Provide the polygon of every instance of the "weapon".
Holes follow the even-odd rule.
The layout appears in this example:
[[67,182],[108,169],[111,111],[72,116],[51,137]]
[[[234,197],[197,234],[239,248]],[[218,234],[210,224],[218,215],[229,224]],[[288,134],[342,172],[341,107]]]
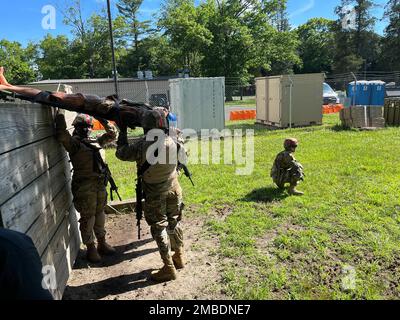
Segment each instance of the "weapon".
[[122,201],[122,199],[118,191],[118,188],[113,178],[110,170],[108,164],[104,163],[104,160],[103,163],[105,167],[105,171],[106,181],[108,181],[110,184],[110,197],[112,202],[113,200],[113,193],[114,191],[117,195],[120,201]]
[[193,182],[191,176],[192,178],[192,174],[189,170],[186,165],[180,162],[178,162],[178,166],[177,169],[178,171],[182,169],[184,171],[184,175],[188,178],[193,186],[193,187],[195,186]]

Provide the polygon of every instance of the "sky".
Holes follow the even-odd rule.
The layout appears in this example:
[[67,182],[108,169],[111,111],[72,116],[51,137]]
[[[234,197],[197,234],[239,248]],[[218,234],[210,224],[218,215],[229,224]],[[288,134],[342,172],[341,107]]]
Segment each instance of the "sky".
[[[12,41],[17,41],[25,45],[30,41],[39,42],[48,32],[54,36],[62,34],[69,36],[71,35],[71,29],[63,24],[63,17],[61,12],[65,5],[66,0],[0,0],[0,11],[1,15],[0,24],[0,39],[6,39]],[[306,22],[311,18],[316,17],[323,17],[331,19],[336,19],[334,12],[334,8],[339,4],[340,0],[288,0],[288,11],[292,27],[296,27]],[[140,15],[142,19],[149,19],[158,12],[160,7],[164,0],[144,0],[141,9]],[[85,16],[90,16],[91,13],[106,8],[106,0],[82,0],[83,12]],[[50,25],[51,29],[47,29],[43,28],[42,23],[49,11],[41,12],[49,5],[55,7],[55,29]],[[373,10],[373,14],[380,19],[383,13],[383,7],[387,0],[374,0],[381,6]],[[383,34],[385,22],[378,21],[376,28],[377,33]],[[116,0],[112,0],[112,10],[115,15],[117,11],[115,4]]]

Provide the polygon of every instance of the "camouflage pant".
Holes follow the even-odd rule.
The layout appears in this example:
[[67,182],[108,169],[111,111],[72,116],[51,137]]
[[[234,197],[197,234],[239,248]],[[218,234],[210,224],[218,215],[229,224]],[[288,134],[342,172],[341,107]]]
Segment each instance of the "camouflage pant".
[[297,185],[298,181],[304,180],[304,175],[302,166],[301,165],[299,166],[294,166],[290,169],[280,169],[276,174],[272,176],[274,183],[279,187],[283,188],[285,183],[289,183],[292,185]]
[[183,246],[183,233],[180,220],[182,212],[181,208],[182,204],[182,195],[180,190],[176,189],[160,195],[146,195],[144,210],[145,218],[150,227],[152,236],[156,242],[162,259],[164,260],[169,258],[171,254],[171,250],[174,251],[178,248]]
[[80,214],[79,226],[83,243],[85,244],[93,243],[95,239],[94,234],[97,239],[105,237],[106,233],[104,226],[105,226],[105,217],[104,208],[107,203],[107,193],[104,184],[103,179],[91,181],[79,182],[74,181],[72,184],[72,192],[74,197],[73,201],[76,209]]

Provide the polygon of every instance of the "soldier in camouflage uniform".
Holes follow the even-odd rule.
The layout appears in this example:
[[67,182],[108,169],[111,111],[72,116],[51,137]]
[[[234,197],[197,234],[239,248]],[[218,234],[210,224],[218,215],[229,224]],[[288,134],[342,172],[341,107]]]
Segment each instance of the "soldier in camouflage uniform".
[[[106,179],[105,170],[99,157],[104,157],[101,153],[104,145],[116,139],[117,132],[114,126],[107,121],[99,119],[107,132],[97,138],[91,138],[90,133],[93,126],[92,117],[84,114],[79,114],[74,120],[73,125],[75,129],[72,135],[72,137],[67,128],[63,113],[56,116],[56,133],[58,141],[60,141],[68,152],[73,166],[72,190],[74,206],[80,214],[80,218],[79,222],[81,235],[83,242],[87,247],[87,257],[88,261],[95,263],[101,260],[99,253],[105,255],[110,255],[115,253],[115,249],[106,243],[105,237],[106,233],[104,226],[105,224],[105,217],[104,208],[107,203]],[[98,242],[98,247],[95,246],[95,236]]]
[[289,138],[284,141],[284,151],[280,152],[276,157],[273,166],[271,170],[271,176],[274,182],[279,188],[283,189],[286,182],[290,184],[288,191],[290,195],[303,195],[303,192],[296,190],[296,185],[297,187],[299,181],[304,180],[303,166],[295,159],[293,154],[298,146],[298,141],[293,138]]
[[[164,265],[159,271],[151,275],[151,279],[155,281],[167,281],[176,279],[177,275],[176,269],[183,268],[185,263],[183,253],[183,234],[181,223],[183,205],[182,200],[182,191],[178,180],[177,169],[177,157],[170,158],[170,155],[177,155],[178,151],[177,143],[168,134],[168,124],[166,120],[167,113],[160,112],[160,119],[155,119],[150,115],[144,122],[144,131],[147,135],[151,129],[155,128],[162,129],[161,134],[163,135],[160,142],[160,147],[157,151],[159,155],[166,154],[165,163],[156,163],[149,166],[149,160],[146,156],[149,147],[155,143],[154,141],[146,141],[146,136],[138,140],[131,144],[128,143],[126,131],[122,129],[119,135],[116,154],[117,158],[124,161],[136,161],[138,168],[147,168],[142,175],[142,186],[145,196],[144,216],[150,227],[152,236],[156,242]],[[170,251],[174,251],[173,256]]]

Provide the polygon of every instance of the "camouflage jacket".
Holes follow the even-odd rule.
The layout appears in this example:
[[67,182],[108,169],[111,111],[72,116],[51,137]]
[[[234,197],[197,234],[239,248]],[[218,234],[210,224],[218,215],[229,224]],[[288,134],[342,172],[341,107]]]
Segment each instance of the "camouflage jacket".
[[[96,138],[89,138],[83,139],[75,135],[71,135],[67,128],[64,115],[58,114],[56,118],[56,136],[58,141],[63,144],[63,145],[69,154],[74,170],[73,179],[78,180],[90,178],[103,177],[103,169],[95,159],[95,152],[100,152],[100,155],[104,158],[104,150],[101,148],[106,144],[116,139],[117,132],[114,126],[109,123],[105,124],[106,133]],[[90,147],[86,144],[90,144],[93,148]]]
[[290,171],[288,170],[298,171],[302,171],[303,168],[301,164],[297,161],[292,153],[288,151],[284,150],[277,155],[274,162],[273,166],[271,170],[271,177],[274,178],[278,178],[281,174]]
[[[165,140],[160,145],[157,157],[159,162],[153,164],[147,169],[143,175],[143,191],[147,194],[158,194],[170,191],[177,188],[180,189],[177,171],[177,145],[170,136],[165,136]],[[126,133],[120,132],[116,154],[117,158],[124,161],[134,161],[139,168],[145,163],[147,154],[155,153],[155,141],[146,141],[146,137],[139,138],[129,145]],[[149,158],[147,158],[150,164]]]

